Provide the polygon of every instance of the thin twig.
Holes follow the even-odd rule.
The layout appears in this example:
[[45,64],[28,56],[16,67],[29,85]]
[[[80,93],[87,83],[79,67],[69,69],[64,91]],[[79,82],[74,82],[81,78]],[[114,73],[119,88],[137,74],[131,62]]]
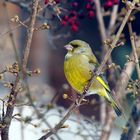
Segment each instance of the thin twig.
[[33,3],[33,12],[31,18],[31,23],[29,27],[28,32],[27,39],[28,37],[25,49],[25,52],[23,57],[22,68],[23,73],[26,73],[26,69],[29,57],[31,45],[32,38],[33,36],[35,23],[36,19],[37,12],[38,6],[37,8],[39,0],[34,0]]
[[[2,121],[2,123],[5,127],[1,130],[1,139],[4,140],[8,140],[9,138],[9,128],[11,123],[12,117],[13,112],[16,98],[18,93],[18,86],[20,78],[19,75],[18,75],[15,82],[14,86],[12,88],[9,99],[8,98],[6,113]],[[31,15],[31,23],[29,27],[27,38],[27,43],[25,49],[23,60],[22,66],[23,66],[25,72],[26,70],[26,68],[29,56],[31,43],[33,35],[35,22],[36,18],[38,4],[39,0],[34,0],[33,3],[33,11]]]
[[[15,55],[15,61],[16,59],[19,63],[19,56],[17,51],[16,44],[14,38],[14,36],[12,32],[8,32],[9,34],[12,45]],[[7,20],[6,18],[7,22],[9,31],[11,31],[11,25],[10,27],[9,17],[8,13],[7,6],[6,2],[3,2],[3,4],[5,11],[6,16]]]
[[[105,60],[108,59],[109,55],[110,57],[110,54],[117,43],[122,32],[132,12],[135,7],[135,3],[134,0],[131,4],[131,7],[129,4],[128,10],[125,16],[119,29],[113,41],[110,46],[111,47],[107,54],[106,53]],[[108,119],[107,117],[106,123],[103,128],[103,129],[100,140],[108,140],[111,132],[111,130],[113,126],[113,124],[115,117],[112,109],[110,109]],[[119,82],[124,80],[122,79],[121,78],[124,78],[122,77],[121,77],[116,86],[115,91],[116,91],[116,95],[120,95],[118,94],[122,93],[122,82]],[[103,61],[99,70],[99,72],[101,71],[103,66],[105,65],[104,61]],[[127,85],[127,82],[125,78],[125,82]],[[123,86],[123,90],[125,88],[124,84]],[[128,71],[125,71],[125,75],[127,72]],[[124,73],[121,74],[124,75]],[[128,76],[127,79],[129,79]],[[128,75],[130,74],[129,72]]]
[[[2,37],[3,37],[8,34],[9,34],[14,31],[18,29],[18,28],[22,26],[20,23],[18,25],[14,27],[9,30],[2,33],[0,33],[0,39],[2,39]],[[30,19],[26,19],[26,20],[22,22],[24,24],[28,22],[29,20]]]
[[[126,96],[121,93],[124,93],[125,89],[127,86],[129,80],[134,69],[135,63],[132,61],[129,62],[128,61],[125,65],[124,70],[123,70],[117,83],[115,88],[115,92],[119,101],[121,101],[122,104],[123,95],[124,96]],[[112,108],[110,108],[109,114],[108,116],[108,120],[107,118],[106,123],[103,129],[103,130],[100,140],[108,140],[112,129],[115,117],[114,112]],[[133,55],[134,54],[131,54],[131,58]],[[139,52],[139,56],[140,58],[140,54]]]
[[[103,46],[104,42],[107,38],[105,27],[104,23],[103,16],[101,8],[101,5],[99,0],[95,0],[94,3],[95,1],[96,10],[96,14],[97,20],[99,24],[99,28],[101,39],[102,44]],[[102,97],[101,100],[102,103],[100,107],[100,113],[101,125],[104,125],[106,117],[106,103],[104,99]],[[107,51],[107,47],[102,47],[102,54],[105,54]]]
[[[13,31],[22,25],[26,27],[26,28],[28,27],[23,24],[29,21],[29,18],[24,21],[22,22],[19,21],[19,24],[15,27],[11,29],[9,29],[9,30],[1,34],[0,35],[1,36],[3,36],[9,33],[11,35],[12,35],[12,31]],[[31,100],[31,97],[28,96],[30,101],[30,103],[33,107],[34,108],[36,113],[39,119],[41,113],[39,113],[39,112],[35,107],[35,106]],[[51,128],[50,124],[44,119],[46,118],[42,118],[43,122],[50,128]],[[30,104],[28,103],[22,103],[24,104],[16,105],[15,103],[15,107],[16,107],[19,106],[17,107],[21,106],[29,104],[28,105]],[[56,134],[57,139],[60,140],[62,139]],[[26,86],[28,90],[29,88],[27,82],[26,81]],[[6,72],[6,70],[5,70],[0,73],[2,73]],[[23,79],[22,75],[21,74],[20,78]],[[10,24],[9,24],[9,28],[10,28]],[[9,22],[9,21],[8,19],[8,24]],[[20,61],[18,60],[17,60],[18,62]],[[30,94],[29,91],[28,94]]]
[[53,134],[55,134],[61,127],[70,116],[77,107],[78,107],[77,104],[73,103],[69,108],[68,111],[56,126],[52,129],[46,134],[40,138],[38,139],[41,140],[45,140],[50,136]]
[[[54,128],[50,129],[51,130],[40,138],[38,139],[41,140],[45,140],[52,135],[56,133],[57,133],[58,130],[61,129],[66,120],[67,120],[74,111],[74,110],[80,106],[84,98],[87,91],[86,92],[86,90],[85,90],[82,95],[78,100],[76,99],[69,108],[67,112],[64,116]],[[87,87],[87,89],[88,91],[89,86],[90,88],[90,83]]]
[[[36,115],[37,115],[38,119],[43,119],[41,120],[45,123],[43,124],[47,124],[45,125],[48,126],[51,131],[52,128],[50,124],[49,124],[45,118],[46,111],[43,115],[40,111],[39,111],[33,102],[30,92],[28,81],[26,81],[26,82],[27,96],[31,105],[32,106],[34,110]],[[61,139],[58,134],[54,134],[58,140],[62,140]]]
[[[130,7],[128,10],[128,11],[116,35],[113,41],[110,45],[111,47],[106,54],[103,61],[102,62],[98,69],[96,73],[92,78],[88,84],[86,88],[86,92],[85,90],[84,93],[82,95],[79,100],[73,103],[68,110],[68,111],[56,126],[48,132],[48,133],[44,135],[40,138],[38,139],[40,140],[44,140],[46,139],[50,136],[57,132],[69,117],[74,110],[80,105],[85,96],[84,94],[85,94],[95,79],[96,76],[101,74],[102,71],[106,63],[110,57],[112,50],[114,49],[117,42],[118,41],[121,34],[124,28],[129,17],[131,13],[134,8],[135,7]],[[77,103],[78,101],[78,105]]]
[[111,32],[114,27],[114,26],[116,22],[117,17],[118,13],[117,15],[118,9],[118,5],[114,5],[113,8],[113,9],[111,13],[110,21],[108,29],[109,33],[110,36],[111,34]]
[[106,34],[105,27],[103,19],[103,16],[101,12],[101,8],[100,1],[98,0],[94,0],[96,7],[96,11],[97,17],[99,24],[99,29],[101,34],[101,38],[102,44],[105,42],[102,42],[106,40]]
[[139,62],[136,50],[136,42],[135,44],[136,41],[135,36],[132,30],[132,23],[130,22],[129,21],[128,26],[130,37],[132,47],[134,56],[134,60],[136,64],[136,68],[139,81],[140,79],[140,69]]
[[[106,63],[109,58],[112,51],[115,47],[123,30],[127,22],[130,15],[131,15],[132,11],[134,8],[134,6],[133,6],[129,7],[129,8],[125,16],[119,29],[113,41],[110,45],[110,47],[104,58],[104,62],[103,60],[97,72],[97,76],[98,75],[102,72],[102,70]],[[132,2],[133,5],[135,5],[135,2]]]

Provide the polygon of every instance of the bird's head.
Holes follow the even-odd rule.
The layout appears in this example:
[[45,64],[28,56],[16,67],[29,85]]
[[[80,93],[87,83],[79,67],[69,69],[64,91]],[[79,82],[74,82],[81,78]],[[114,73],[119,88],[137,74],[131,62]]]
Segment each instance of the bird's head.
[[67,49],[65,50],[68,50],[68,53],[75,54],[87,53],[91,52],[91,47],[90,49],[89,44],[84,41],[80,40],[74,40],[70,42],[65,46],[63,46]]

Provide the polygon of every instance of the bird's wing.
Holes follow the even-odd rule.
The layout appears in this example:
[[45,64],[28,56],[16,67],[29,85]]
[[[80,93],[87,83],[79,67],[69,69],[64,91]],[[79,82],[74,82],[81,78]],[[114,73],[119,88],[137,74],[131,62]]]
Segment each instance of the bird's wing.
[[[103,77],[99,76],[96,76],[96,80],[109,92],[111,92],[109,87],[107,83],[104,81],[106,81]],[[99,64],[95,56],[93,55],[89,56],[88,55],[90,66],[91,64],[91,68],[93,65],[93,68],[97,68],[99,65]],[[92,73],[94,70],[95,69],[92,69]]]
[[87,56],[89,60],[89,63],[93,64],[95,67],[98,67],[99,65],[98,61],[94,55],[92,54]]
[[109,92],[111,92],[109,87],[107,83],[106,84],[104,79],[103,81],[103,78],[100,76],[96,76],[96,80]]

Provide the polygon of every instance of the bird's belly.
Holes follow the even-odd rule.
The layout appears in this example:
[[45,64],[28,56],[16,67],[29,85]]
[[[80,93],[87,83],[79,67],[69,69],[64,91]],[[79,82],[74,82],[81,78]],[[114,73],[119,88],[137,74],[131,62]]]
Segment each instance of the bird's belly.
[[81,61],[77,62],[73,61],[68,63],[66,62],[64,63],[64,67],[65,75],[69,83],[74,89],[80,93],[82,93],[84,91],[84,87],[86,86],[88,82],[91,77],[91,75],[89,73],[89,68],[88,70],[86,66],[84,66],[84,65]]

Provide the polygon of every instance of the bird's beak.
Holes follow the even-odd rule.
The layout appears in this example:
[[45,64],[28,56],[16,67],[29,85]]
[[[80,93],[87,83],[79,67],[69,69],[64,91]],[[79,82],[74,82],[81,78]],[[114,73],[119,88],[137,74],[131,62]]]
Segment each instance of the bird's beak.
[[65,45],[64,48],[69,51],[72,51],[73,50],[73,46],[69,44],[67,45]]

